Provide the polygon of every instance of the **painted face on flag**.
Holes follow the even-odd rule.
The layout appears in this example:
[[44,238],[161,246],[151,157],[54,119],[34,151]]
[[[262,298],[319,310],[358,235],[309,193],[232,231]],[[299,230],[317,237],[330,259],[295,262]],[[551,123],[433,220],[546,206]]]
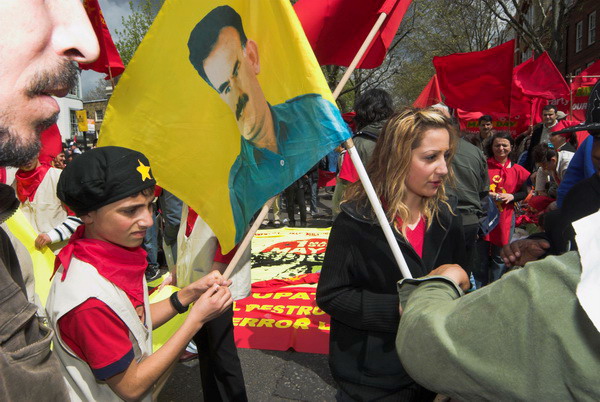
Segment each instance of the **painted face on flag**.
[[39,133],[54,121],[59,111],[59,106],[52,96],[64,97],[77,81],[77,69],[71,61],[87,63],[92,61],[98,57],[98,43],[80,0],[21,0],[17,1],[0,1],[0,109],[0,165],[22,165],[39,152]]
[[262,132],[265,125],[268,107],[261,88],[256,76],[260,71],[258,49],[256,43],[248,39],[245,47],[242,46],[239,33],[235,28],[228,26],[221,29],[217,42],[204,62],[204,69],[211,84],[217,91],[222,100],[228,105],[235,117],[241,136],[250,141],[255,141]]

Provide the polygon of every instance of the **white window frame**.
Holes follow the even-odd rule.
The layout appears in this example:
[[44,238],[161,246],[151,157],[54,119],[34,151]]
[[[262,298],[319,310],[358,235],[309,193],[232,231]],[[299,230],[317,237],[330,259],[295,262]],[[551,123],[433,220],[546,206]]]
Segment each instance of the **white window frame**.
[[[95,120],[99,122],[102,121],[103,121],[104,113],[105,112],[101,109],[96,109],[95,112]],[[99,118],[99,113],[102,116],[100,117]]]
[[77,135],[79,132],[77,119],[76,112],[75,110],[70,110],[70,125],[71,137],[72,139],[77,137]]
[[588,45],[591,45],[595,43],[596,39],[596,11],[593,12],[588,15]]
[[581,52],[583,45],[583,21],[579,21],[576,25],[575,46],[575,52],[577,53]]

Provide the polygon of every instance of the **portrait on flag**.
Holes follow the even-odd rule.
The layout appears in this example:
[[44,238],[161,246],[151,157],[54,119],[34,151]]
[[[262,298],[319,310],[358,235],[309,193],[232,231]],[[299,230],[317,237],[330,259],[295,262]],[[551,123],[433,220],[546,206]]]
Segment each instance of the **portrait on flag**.
[[108,106],[99,145],[117,144],[139,150],[149,157],[159,183],[177,195],[199,212],[217,235],[225,251],[241,240],[248,223],[256,212],[269,198],[281,192],[350,135],[289,1],[258,2],[247,0],[233,0],[226,3],[212,1],[169,2],[165,4],[125,72]]

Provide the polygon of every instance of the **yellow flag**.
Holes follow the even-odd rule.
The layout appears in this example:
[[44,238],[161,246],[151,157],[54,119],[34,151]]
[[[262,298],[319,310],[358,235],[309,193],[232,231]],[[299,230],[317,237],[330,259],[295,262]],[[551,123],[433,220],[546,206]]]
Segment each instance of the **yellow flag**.
[[50,279],[53,272],[55,256],[49,248],[45,247],[41,250],[36,249],[35,245],[35,241],[37,234],[21,210],[17,210],[13,216],[6,222],[9,229],[14,236],[25,246],[31,257],[34,271],[35,290],[43,306],[45,306],[51,284]]
[[99,145],[118,145],[141,151],[148,157],[158,182],[196,210],[215,232],[225,253],[241,240],[244,231],[255,212],[272,196],[280,192],[303,175],[336,146],[349,137],[349,132],[335,104],[328,86],[289,0],[229,0],[173,0],[166,2],[116,87],[108,106]]
[[87,132],[88,130],[88,126],[87,111],[85,110],[79,110],[75,112],[76,114],[77,121],[78,125],[78,130],[83,132]]

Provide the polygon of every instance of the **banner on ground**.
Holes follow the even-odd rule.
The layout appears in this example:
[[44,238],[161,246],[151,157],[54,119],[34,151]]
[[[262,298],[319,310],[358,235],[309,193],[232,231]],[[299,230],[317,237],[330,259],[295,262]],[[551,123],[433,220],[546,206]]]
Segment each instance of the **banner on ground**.
[[286,350],[290,348],[300,352],[328,354],[330,317],[316,306],[315,297],[316,287],[329,235],[329,229],[305,229],[283,228],[276,230],[259,230],[252,242],[252,292],[249,297],[235,302],[234,311],[235,341],[238,347],[246,348],[276,350]]
[[256,211],[271,197],[279,193],[304,174],[326,154],[350,136],[332,97],[330,90],[289,0],[256,1],[252,0],[189,0],[166,2],[140,45],[109,102],[99,144],[125,146],[142,152],[149,158],[157,181],[197,211],[215,232],[225,253],[241,240],[246,228]]

